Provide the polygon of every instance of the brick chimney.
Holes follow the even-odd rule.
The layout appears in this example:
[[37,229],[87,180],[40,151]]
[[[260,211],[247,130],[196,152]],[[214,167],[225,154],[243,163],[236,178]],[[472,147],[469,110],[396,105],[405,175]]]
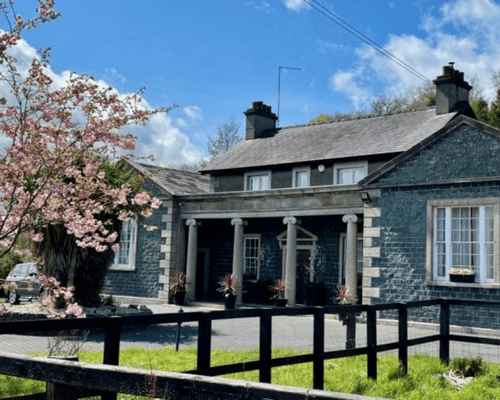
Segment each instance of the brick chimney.
[[252,103],[252,107],[244,112],[246,119],[246,140],[256,139],[266,137],[273,136],[275,132],[276,126],[277,116],[271,112],[271,106],[267,106],[260,101]]
[[455,63],[449,63],[449,65],[443,67],[443,74],[437,77],[433,82],[436,86],[436,114],[439,115],[461,110],[469,107],[469,91],[473,88],[464,79],[464,73],[454,69],[453,64]]

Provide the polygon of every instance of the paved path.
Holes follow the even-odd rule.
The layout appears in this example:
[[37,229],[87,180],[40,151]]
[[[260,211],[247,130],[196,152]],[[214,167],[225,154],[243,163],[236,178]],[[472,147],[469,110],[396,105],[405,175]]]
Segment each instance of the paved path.
[[[247,318],[243,319],[217,320],[212,323],[212,349],[245,350],[258,348],[259,332],[259,318]],[[273,317],[272,348],[290,348],[298,350],[312,351],[313,319],[309,316],[299,316],[295,317]],[[122,333],[121,349],[136,347],[152,349],[160,349],[166,346],[175,347],[177,324],[162,324],[141,329],[127,330]],[[53,337],[2,335],[0,341],[0,351],[28,354],[35,352],[46,352],[49,345],[55,343]],[[486,360],[500,362],[500,349],[492,346],[451,343],[451,357],[481,357]],[[326,351],[345,349],[345,327],[337,320],[327,318],[325,322],[325,347]],[[197,346],[197,323],[183,323],[181,329],[181,348],[193,347]],[[381,323],[377,326],[378,343],[381,344],[398,341],[397,326],[393,324]],[[427,324],[418,324],[409,328],[409,339],[435,334],[438,327]],[[103,351],[103,334],[89,335],[83,348],[87,350]],[[410,353],[420,352],[436,355],[440,354],[438,342],[410,348]],[[167,313],[178,312],[179,306],[151,304],[147,307],[155,313]],[[366,324],[357,323],[357,346],[366,346]],[[203,311],[208,312],[214,309],[213,306],[198,306],[192,307],[184,307],[184,312]],[[500,337],[498,331],[490,331],[490,336]]]

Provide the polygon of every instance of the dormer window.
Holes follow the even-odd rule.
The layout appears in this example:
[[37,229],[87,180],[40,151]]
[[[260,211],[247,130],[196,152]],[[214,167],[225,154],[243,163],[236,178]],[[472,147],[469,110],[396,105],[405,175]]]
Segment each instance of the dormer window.
[[270,189],[270,181],[271,175],[270,171],[262,171],[258,172],[250,172],[245,174],[245,191],[259,191],[266,190]]
[[355,184],[364,178],[367,174],[368,167],[367,162],[358,162],[354,163],[347,163],[335,164],[334,169],[334,185],[351,185]]
[[300,188],[309,187],[310,185],[310,168],[308,167],[304,167],[300,168],[294,168],[293,171],[293,187],[296,188]]

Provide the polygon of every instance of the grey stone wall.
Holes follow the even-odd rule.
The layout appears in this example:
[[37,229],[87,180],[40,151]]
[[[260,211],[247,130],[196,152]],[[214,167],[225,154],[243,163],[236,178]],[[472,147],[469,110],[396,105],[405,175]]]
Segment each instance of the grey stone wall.
[[[160,262],[165,256],[161,251],[161,246],[165,240],[162,238],[163,216],[167,211],[166,207],[161,206],[148,218],[138,218],[137,242],[135,260],[135,269],[128,271],[122,271],[109,269],[107,273],[103,293],[115,295],[123,295],[155,298],[164,287],[159,281],[159,277],[162,272],[160,268]],[[149,182],[145,182],[145,189],[155,196],[161,197],[161,192]],[[145,225],[151,225],[157,229],[151,230],[147,230]]]
[[[382,189],[382,197],[374,199],[374,206],[381,209],[381,217],[373,219],[373,227],[380,227],[380,237],[373,239],[373,246],[380,248],[380,257],[372,259],[372,266],[380,269],[380,276],[371,278],[371,286],[380,288],[380,297],[371,299],[372,304],[441,298],[500,301],[500,289],[482,287],[478,285],[467,287],[455,287],[426,285],[426,230],[427,204],[428,200],[500,197],[500,182],[476,182],[469,178],[498,176],[500,171],[500,145],[494,138],[466,127],[444,138],[381,178],[379,183],[400,185]],[[468,326],[478,326],[492,328],[500,328],[500,311],[480,308],[471,308],[464,312],[452,309],[452,323]],[[435,321],[438,317],[437,309],[429,308],[413,314],[413,318],[422,321]],[[471,180],[467,183],[424,185],[418,186],[419,182],[441,182],[451,179],[457,180],[464,178]],[[405,187],[405,183],[413,183],[417,185]]]
[[[322,186],[333,185],[333,176],[334,166],[333,161],[316,161],[309,163],[303,163],[295,165],[276,166],[267,168],[266,166],[259,170],[271,170],[271,189],[293,188],[293,166],[310,166],[310,186]],[[223,192],[244,191],[244,174],[247,170],[217,173],[211,175],[211,186],[215,192]],[[374,171],[391,158],[383,155],[369,158],[369,173]],[[319,164],[326,168],[321,173],[318,169]]]

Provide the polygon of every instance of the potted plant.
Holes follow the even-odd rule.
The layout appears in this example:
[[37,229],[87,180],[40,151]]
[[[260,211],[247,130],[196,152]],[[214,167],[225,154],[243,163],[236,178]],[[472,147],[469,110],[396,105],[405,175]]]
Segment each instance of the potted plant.
[[234,309],[236,300],[237,279],[231,274],[224,275],[219,281],[219,287],[217,290],[225,296],[225,309]]
[[169,287],[169,292],[173,293],[173,299],[175,304],[180,306],[184,305],[186,292],[186,275],[182,272],[177,272],[174,277]]
[[273,302],[275,307],[285,307],[287,303],[287,299],[283,296],[285,296],[285,291],[288,287],[283,279],[277,279],[270,287],[271,291],[275,293],[274,297],[273,298]]
[[[348,287],[344,285],[341,285],[337,288],[334,300],[337,304],[344,305],[349,305],[357,303],[357,298],[354,292]],[[343,322],[345,326],[347,318],[347,313],[341,312],[339,315],[339,319]]]
[[474,269],[470,268],[456,267],[455,268],[451,268],[449,272],[450,282],[470,283],[474,283],[475,279],[475,273]]

